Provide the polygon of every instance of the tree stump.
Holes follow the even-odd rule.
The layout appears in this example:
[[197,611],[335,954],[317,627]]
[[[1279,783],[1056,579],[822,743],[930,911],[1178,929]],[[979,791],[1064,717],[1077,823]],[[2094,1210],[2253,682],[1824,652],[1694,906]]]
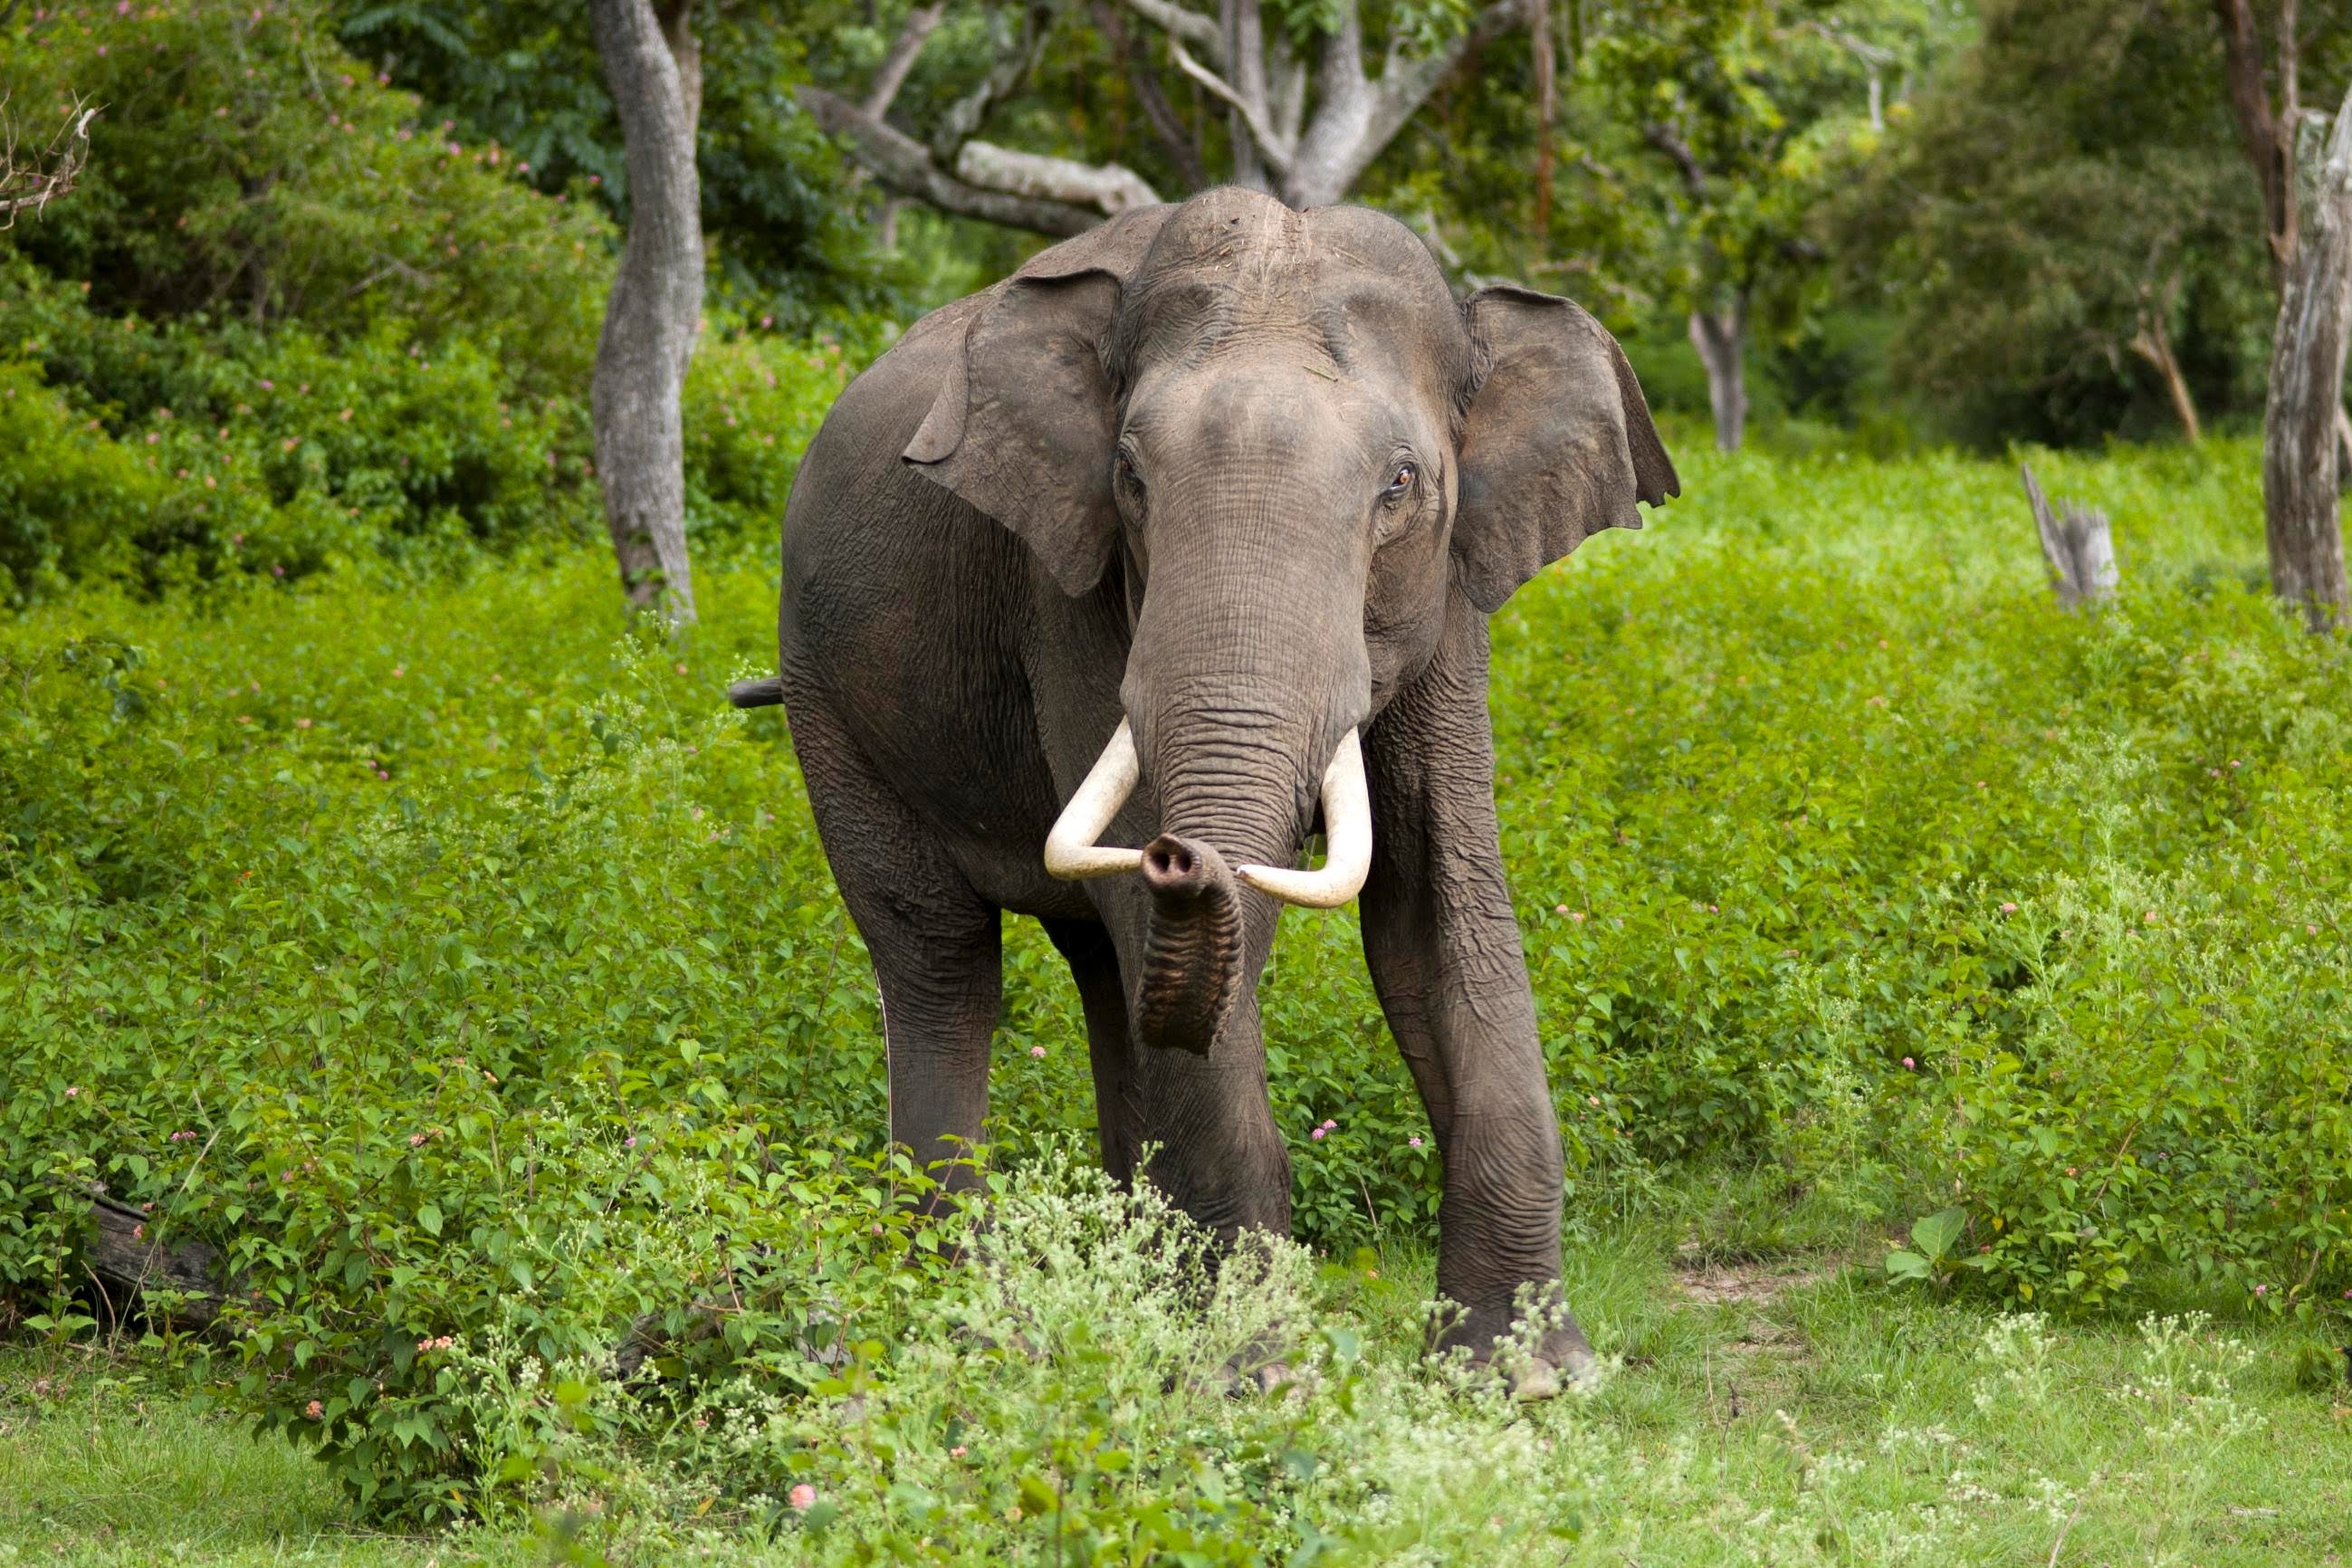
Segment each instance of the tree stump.
[[2023,483],[2054,591],[2063,608],[2105,600],[2115,594],[2119,576],[2107,517],[2098,510],[2066,502],[2062,510],[2055,510],[2027,464],[2020,466]]

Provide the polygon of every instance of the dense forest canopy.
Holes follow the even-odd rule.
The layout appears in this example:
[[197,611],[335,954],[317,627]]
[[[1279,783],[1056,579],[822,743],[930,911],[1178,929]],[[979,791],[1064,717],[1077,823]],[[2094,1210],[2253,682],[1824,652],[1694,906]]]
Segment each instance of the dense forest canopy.
[[[1218,13],[1165,0],[709,1],[686,11],[699,44],[698,175],[707,263],[705,363],[688,393],[733,375],[773,382],[759,356],[809,338],[870,348],[913,315],[1001,276],[1037,246],[1129,204],[1234,181],[1380,205],[1419,231],[1465,287],[1508,277],[1579,298],[1625,339],[1660,409],[1798,447],[2189,437],[2258,421],[2277,284],[2245,105],[2307,132],[2352,72],[2352,10],[2344,0],[2163,0],[2053,7],[2012,0],[1230,0]],[[14,587],[103,562],[156,575],[226,570],[234,537],[283,536],[272,563],[296,574],[357,552],[516,537],[589,500],[585,379],[629,202],[623,137],[591,35],[576,7],[543,0],[276,0],[252,8],[176,3],[18,7],[0,35],[0,75],[15,145],[29,153],[90,108],[89,155],[69,196],[21,215],[0,243],[10,353],[70,404],[53,434],[80,455],[27,494],[0,545]],[[363,405],[341,449],[256,447],[236,499],[150,490],[152,410],[190,404],[296,418],[230,388],[265,361],[331,353],[439,364],[504,423],[455,422],[438,464],[366,444]],[[732,529],[782,495],[792,442],[754,443],[740,404],[731,423],[688,427],[688,531]]]

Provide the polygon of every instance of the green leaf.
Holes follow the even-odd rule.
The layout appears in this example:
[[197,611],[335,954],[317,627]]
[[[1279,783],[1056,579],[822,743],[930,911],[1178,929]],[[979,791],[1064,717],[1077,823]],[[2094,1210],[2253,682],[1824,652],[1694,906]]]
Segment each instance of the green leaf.
[[1940,1261],[1958,1240],[1965,1228],[1968,1215],[1964,1209],[1953,1206],[1924,1217],[1914,1223],[1910,1232],[1912,1237],[1929,1259]]

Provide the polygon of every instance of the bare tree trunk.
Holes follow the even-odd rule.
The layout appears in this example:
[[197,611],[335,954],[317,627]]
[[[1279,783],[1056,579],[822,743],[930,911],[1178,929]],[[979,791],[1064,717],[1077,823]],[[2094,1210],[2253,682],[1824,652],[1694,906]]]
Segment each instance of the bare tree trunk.
[[1533,55],[1538,139],[1534,227],[1539,247],[1546,245],[1554,195],[1553,136],[1556,110],[1556,64],[1549,0],[1529,0],[1528,9]]
[[2169,343],[2168,336],[2160,319],[2150,317],[2144,319],[2129,347],[2154,369],[2164,384],[2187,443],[2196,445],[2201,442],[2201,425],[2190,393]]
[[[1232,86],[1245,103],[1263,104],[1266,83],[1263,21],[1258,0],[1220,0],[1220,24]],[[1229,137],[1233,152],[1232,183],[1265,192],[1273,189],[1265,163],[1244,108],[1235,103],[1229,113]]]
[[[2278,596],[2301,606],[2314,629],[2325,629],[2347,606],[2348,594],[2339,513],[2338,436],[2348,333],[2352,333],[2352,94],[2348,92],[2319,158],[2295,158],[2301,230],[2287,273],[2276,326],[2266,409],[2263,470],[2267,535],[2273,585]],[[2297,137],[2298,142],[2316,142],[2312,134]]]
[[2256,173],[2264,205],[2266,234],[2276,282],[2283,287],[2298,242],[2299,217],[2294,170],[2294,125],[2300,113],[2296,0],[2283,0],[2279,28],[2278,72],[2282,104],[2275,113],[2271,103],[2260,36],[2251,0],[2213,0],[2224,46],[2225,77],[2231,108],[2246,153]]
[[698,50],[690,28],[690,0],[590,0],[595,40],[624,130],[628,176],[629,227],[598,348],[592,395],[596,463],[625,591],[633,607],[660,609],[673,626],[690,624],[695,613],[684,531],[684,479],[680,395],[700,321],[704,265],[695,149],[701,83]]
[[1744,383],[1744,353],[1746,300],[1742,295],[1726,310],[1694,310],[1689,316],[1689,335],[1706,370],[1718,449],[1727,453],[1738,450],[1743,442],[1748,404]]

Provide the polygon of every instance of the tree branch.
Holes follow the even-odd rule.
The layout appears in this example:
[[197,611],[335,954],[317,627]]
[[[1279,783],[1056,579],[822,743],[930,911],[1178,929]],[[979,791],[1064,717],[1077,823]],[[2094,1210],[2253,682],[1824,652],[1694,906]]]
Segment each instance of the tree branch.
[[1017,196],[1097,206],[1106,216],[1115,216],[1132,207],[1155,205],[1161,199],[1148,183],[1131,170],[1117,163],[1096,165],[1063,157],[1025,153],[972,139],[959,150],[956,176],[975,187]]
[[1221,69],[1227,64],[1223,32],[1216,18],[1185,9],[1169,0],[1123,0],[1129,10],[1175,38],[1183,38],[1200,47]]
[[1201,190],[1208,184],[1205,166],[1182,120],[1168,98],[1135,37],[1127,30],[1121,11],[1112,0],[1093,0],[1092,16],[1122,63],[1131,87],[1157,141],[1189,192]]
[[79,100],[67,112],[62,126],[34,163],[19,164],[15,124],[5,114],[6,95],[0,93],[0,231],[12,226],[18,213],[29,211],[38,215],[50,201],[71,191],[87,164],[89,148],[89,125],[100,110]]
[[1665,124],[1654,122],[1643,126],[1644,140],[1675,163],[1689,193],[1694,198],[1704,199],[1707,181],[1705,169],[1687,142]]
[[1182,41],[1171,34],[1169,40],[1171,56],[1179,68],[1240,114],[1250,137],[1268,167],[1280,176],[1288,174],[1297,149],[1285,143],[1258,106],[1249,103],[1234,89],[1194,59],[1185,49]]
[[[2265,85],[2261,39],[2250,0],[2213,0],[2221,32],[2230,102],[2244,150],[2256,173],[2263,200],[2275,280],[2281,288],[2297,244],[2297,213],[2291,165],[2293,150],[2272,107]],[[2292,44],[2282,61],[2294,58]],[[2295,21],[2291,13],[2285,19],[2290,29]],[[2288,91],[2296,91],[2289,76]]]
[[1083,232],[1099,221],[1096,216],[1076,205],[978,188],[940,171],[929,148],[881,121],[863,113],[856,105],[822,89],[805,85],[795,89],[795,98],[824,131],[846,143],[850,155],[887,187],[949,213],[1059,237],[1068,237]]
[[929,37],[943,17],[948,0],[937,0],[933,5],[916,5],[909,11],[900,31],[877,71],[863,105],[864,112],[877,121],[887,113]]
[[1480,12],[1470,26],[1431,55],[1406,59],[1392,51],[1378,86],[1378,95],[1367,130],[1366,145],[1353,173],[1358,174],[1372,161],[1438,87],[1472,52],[1504,33],[1525,24],[1528,14],[1527,0],[1498,0]]
[[1023,15],[1021,37],[1015,47],[1004,52],[980,84],[950,107],[928,141],[934,158],[942,163],[952,163],[961,145],[980,129],[993,106],[1019,88],[1041,57],[1053,17],[1052,6],[1042,0],[1033,0]]

